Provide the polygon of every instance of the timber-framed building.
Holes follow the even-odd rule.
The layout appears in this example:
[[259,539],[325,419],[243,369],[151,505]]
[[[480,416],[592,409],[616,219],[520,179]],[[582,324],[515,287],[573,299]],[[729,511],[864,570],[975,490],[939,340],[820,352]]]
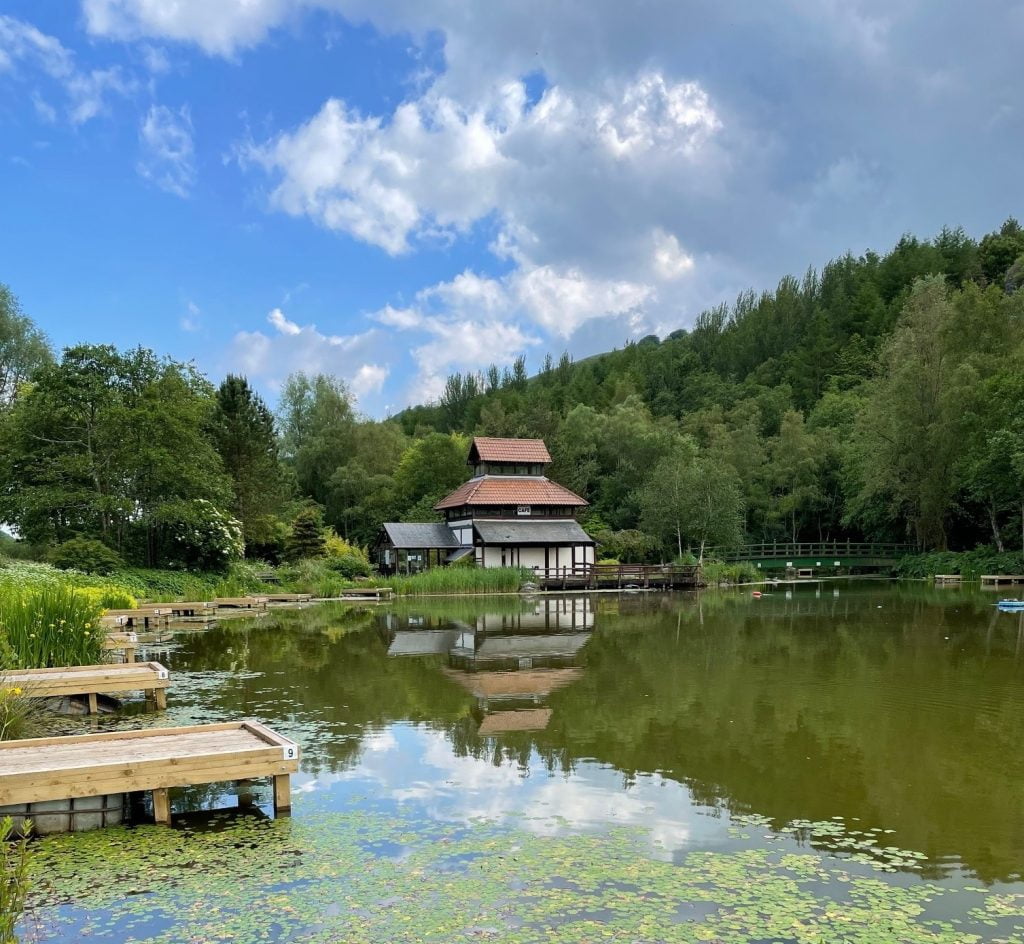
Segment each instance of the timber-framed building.
[[576,570],[595,563],[595,543],[575,518],[588,504],[583,498],[545,476],[551,458],[543,440],[475,437],[466,460],[473,473],[469,480],[434,506],[446,518],[442,523],[384,523],[377,545],[377,564],[384,573],[414,573],[430,567],[453,563],[472,554],[477,567],[519,567],[550,572]]

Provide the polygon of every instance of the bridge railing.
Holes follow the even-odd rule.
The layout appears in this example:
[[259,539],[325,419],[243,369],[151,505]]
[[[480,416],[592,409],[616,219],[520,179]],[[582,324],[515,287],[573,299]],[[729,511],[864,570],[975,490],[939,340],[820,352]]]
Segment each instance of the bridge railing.
[[918,551],[912,544],[877,542],[832,541],[828,542],[766,543],[745,545],[729,548],[707,548],[704,554],[726,561],[826,558],[895,559]]

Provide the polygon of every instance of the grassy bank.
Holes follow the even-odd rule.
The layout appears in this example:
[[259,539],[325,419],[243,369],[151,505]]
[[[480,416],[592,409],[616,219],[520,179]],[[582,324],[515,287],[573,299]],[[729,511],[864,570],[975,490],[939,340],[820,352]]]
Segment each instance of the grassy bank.
[[896,576],[912,578],[930,578],[938,574],[960,574],[964,580],[973,580],[984,574],[1024,574],[1024,556],[1019,552],[1000,553],[991,547],[981,547],[970,551],[960,552],[935,552],[904,557],[895,568]]
[[752,564],[748,562],[725,563],[718,561],[705,561],[701,568],[705,582],[709,587],[749,583],[764,582],[764,574]]

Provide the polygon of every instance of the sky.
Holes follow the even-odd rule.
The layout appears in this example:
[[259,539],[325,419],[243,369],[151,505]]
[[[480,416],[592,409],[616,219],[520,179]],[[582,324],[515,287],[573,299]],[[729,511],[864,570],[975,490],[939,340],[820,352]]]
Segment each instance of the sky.
[[447,373],[509,364],[521,354],[535,370],[546,354],[584,356],[691,325],[701,310],[849,251],[885,250],[907,231],[928,237],[948,223],[979,237],[1010,215],[1024,216],[1024,1],[937,2],[924,0],[795,0],[731,4],[690,0],[209,0],[0,0],[0,276],[58,348],[78,342],[142,345],[198,365],[215,383],[229,372],[245,374],[272,402],[291,371],[328,372],[344,378],[366,414],[377,417],[438,396]]

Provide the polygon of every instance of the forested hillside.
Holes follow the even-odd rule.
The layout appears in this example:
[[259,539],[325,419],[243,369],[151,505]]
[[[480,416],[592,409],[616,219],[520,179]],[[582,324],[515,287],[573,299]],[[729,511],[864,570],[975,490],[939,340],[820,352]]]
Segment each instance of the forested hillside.
[[999,549],[1021,549],[1024,532],[1024,290],[1024,230],[1012,219],[977,243],[959,230],[944,230],[931,241],[906,236],[886,255],[846,256],[800,279],[784,277],[774,292],[750,294],[701,314],[692,328],[581,361],[548,359],[539,375],[529,377],[521,360],[510,370],[452,376],[439,403],[412,408],[385,422],[360,417],[344,384],[336,377],[296,375],[285,386],[275,416],[244,378],[229,377],[217,388],[192,368],[149,352],[83,344],[54,357],[9,290],[0,295],[0,517],[39,550],[78,537],[99,539],[129,561],[153,565],[216,566],[239,553],[274,560],[284,555],[291,522],[310,509],[345,540],[366,545],[384,520],[430,520],[433,503],[465,478],[467,438],[473,434],[543,437],[555,459],[551,475],[592,502],[584,521],[609,557],[634,560],[667,558],[708,543],[835,538],[910,540],[925,549],[991,544]]

